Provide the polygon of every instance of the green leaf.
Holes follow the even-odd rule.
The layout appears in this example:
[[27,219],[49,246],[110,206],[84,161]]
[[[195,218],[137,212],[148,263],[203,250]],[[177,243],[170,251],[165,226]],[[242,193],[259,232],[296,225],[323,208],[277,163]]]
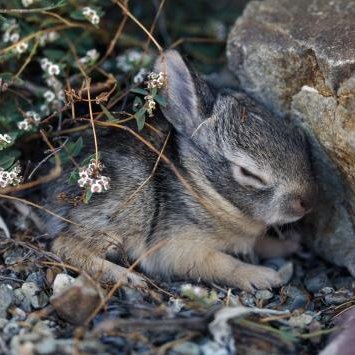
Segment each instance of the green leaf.
[[67,146],[67,155],[71,157],[76,157],[80,152],[83,147],[84,146],[82,137],[80,137],[75,141],[77,142],[68,143]]
[[137,95],[134,99],[132,108],[134,112],[138,112],[143,107],[143,103],[142,99],[138,96]]
[[142,108],[134,114],[135,119],[136,119],[138,129],[140,132],[143,128],[145,123],[145,117],[146,109],[144,108]]
[[70,174],[68,179],[68,183],[71,185],[75,185],[79,179],[79,173],[78,169],[73,170]]
[[107,108],[101,104],[100,105],[100,106],[102,110],[107,118],[109,122],[113,122],[117,121],[117,120]]
[[84,203],[87,203],[85,204],[89,203],[90,199],[91,200],[93,194],[89,188],[88,191],[87,189],[84,197]]
[[152,95],[154,99],[157,94],[158,90],[155,86],[155,88],[153,88],[151,92],[151,97]]
[[164,97],[160,95],[156,95],[155,98],[155,100],[160,106],[165,107],[166,107],[168,103],[165,97]]
[[50,59],[51,60],[58,61],[63,59],[67,54],[65,51],[56,49],[47,49],[43,50],[44,55]]
[[5,150],[0,152],[0,167],[1,167],[6,170],[10,169],[21,154],[18,150],[14,150],[8,151],[7,149]]
[[82,10],[77,10],[72,12],[71,11],[70,16],[71,18],[77,20],[86,20],[86,17],[83,15]]
[[144,95],[148,95],[148,91],[142,88],[134,88],[130,90],[131,92]]
[[13,77],[13,74],[9,72],[4,72],[6,73],[0,73],[0,78],[5,81],[11,81]]

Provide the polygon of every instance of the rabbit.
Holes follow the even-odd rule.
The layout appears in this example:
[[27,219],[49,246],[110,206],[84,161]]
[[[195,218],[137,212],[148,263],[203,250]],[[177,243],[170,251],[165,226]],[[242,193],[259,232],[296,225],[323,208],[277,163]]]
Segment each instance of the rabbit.
[[[118,265],[109,258],[110,251],[120,248],[129,263],[136,262],[143,273],[151,277],[166,280],[174,279],[210,282],[251,292],[280,286],[282,281],[278,272],[270,268],[243,262],[241,258],[256,252],[262,257],[286,256],[297,250],[298,243],[273,239],[266,234],[269,226],[286,224],[299,220],[312,209],[316,190],[307,138],[300,129],[272,114],[241,91],[216,90],[188,65],[176,50],[167,50],[156,61],[153,71],[166,73],[167,83],[159,93],[167,103],[150,122],[154,130],[145,127],[141,135],[155,150],[135,138],[128,130],[110,129],[98,129],[100,157],[105,165],[105,171],[111,178],[111,190],[100,194],[94,194],[90,203],[73,206],[57,201],[56,196],[60,193],[76,194],[81,189],[77,186],[68,186],[65,181],[66,176],[47,185],[46,206],[74,223],[66,223],[51,215],[46,218],[47,232],[54,236],[52,250],[67,262],[108,282],[120,282],[137,287],[144,287],[144,277],[128,269],[126,265]],[[129,130],[136,129],[128,123]],[[164,146],[162,156],[157,156]],[[92,146],[85,153],[92,152]]]

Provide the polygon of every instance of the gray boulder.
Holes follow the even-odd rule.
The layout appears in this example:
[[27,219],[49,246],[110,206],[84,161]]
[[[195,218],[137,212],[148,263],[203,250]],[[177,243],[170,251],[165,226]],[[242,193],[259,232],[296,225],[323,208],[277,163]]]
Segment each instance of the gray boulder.
[[271,110],[285,119],[291,118],[304,126],[311,136],[315,169],[318,180],[320,193],[316,211],[305,220],[309,237],[306,241],[315,251],[328,260],[338,265],[347,267],[355,277],[355,35],[355,1],[347,0],[266,0],[261,2],[253,1],[247,6],[242,17],[237,20],[229,35],[227,53],[229,67],[240,80],[241,87]]

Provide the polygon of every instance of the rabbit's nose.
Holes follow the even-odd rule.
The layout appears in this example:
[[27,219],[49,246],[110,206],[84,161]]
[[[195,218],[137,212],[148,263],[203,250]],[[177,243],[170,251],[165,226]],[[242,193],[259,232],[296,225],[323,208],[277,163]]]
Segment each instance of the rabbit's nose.
[[290,206],[293,212],[298,215],[304,215],[312,210],[312,203],[311,199],[309,199],[302,197],[298,196],[293,198],[292,198],[290,202]]

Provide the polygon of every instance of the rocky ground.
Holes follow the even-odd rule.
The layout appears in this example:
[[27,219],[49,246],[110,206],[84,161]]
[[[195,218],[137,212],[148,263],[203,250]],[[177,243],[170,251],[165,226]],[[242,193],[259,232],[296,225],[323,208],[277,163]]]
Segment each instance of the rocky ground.
[[131,353],[154,354],[233,354],[236,350],[240,354],[313,354],[324,348],[331,337],[335,337],[340,328],[344,314],[352,315],[352,308],[355,303],[355,279],[344,269],[331,265],[305,250],[299,252],[289,260],[279,258],[268,260],[264,264],[282,271],[286,285],[280,289],[259,291],[254,295],[213,285],[198,284],[149,282],[149,289],[144,291],[124,288],[119,285],[100,285],[94,280],[75,272],[46,250],[46,236],[39,234],[27,216],[16,217],[10,205],[2,205],[2,210],[10,217],[9,228],[14,231],[9,239],[3,231],[0,244],[0,354],[125,354]]

